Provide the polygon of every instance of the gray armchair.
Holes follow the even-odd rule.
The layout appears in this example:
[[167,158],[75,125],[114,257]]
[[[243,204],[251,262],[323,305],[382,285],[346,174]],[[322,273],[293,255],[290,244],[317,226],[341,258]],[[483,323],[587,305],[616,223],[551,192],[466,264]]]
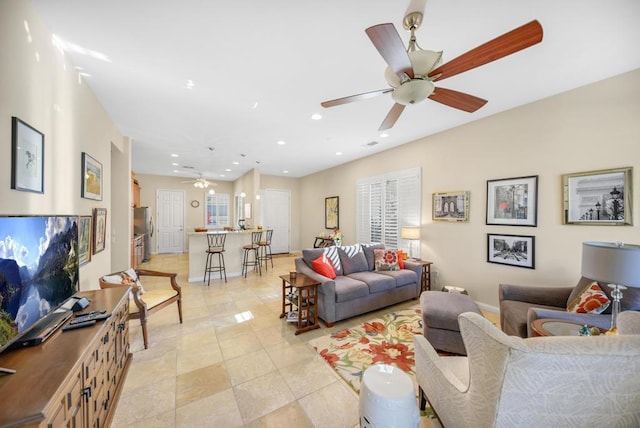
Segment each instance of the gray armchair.
[[506,335],[482,316],[474,313],[462,313],[458,319],[468,357],[441,357],[422,335],[414,336],[416,369],[422,408],[427,400],[445,427],[591,427],[640,427],[640,336],[624,334],[634,329],[626,323],[638,323],[639,318],[628,316],[620,317],[619,324],[620,336],[585,336],[545,337],[525,339]]
[[[566,287],[552,287],[499,284],[499,299],[501,328],[507,334],[524,338],[532,336],[529,331],[531,322],[538,318],[548,318],[561,319],[597,326],[609,330],[611,319],[611,307],[601,314],[586,314],[567,312],[568,303],[593,281],[583,276],[576,286]],[[640,288],[630,288],[624,291],[621,303],[621,310],[640,310]],[[606,285],[600,284],[603,290],[610,298],[610,290]]]

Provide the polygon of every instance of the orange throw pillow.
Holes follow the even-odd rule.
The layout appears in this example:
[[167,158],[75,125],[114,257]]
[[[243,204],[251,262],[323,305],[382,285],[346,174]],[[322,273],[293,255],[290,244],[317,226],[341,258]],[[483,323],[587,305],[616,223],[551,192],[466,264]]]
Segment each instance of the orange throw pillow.
[[403,250],[398,250],[398,266],[400,269],[404,269],[404,255]]
[[315,259],[311,262],[312,267],[315,272],[331,279],[335,279],[337,275],[333,266],[331,262],[324,253],[322,255]]
[[599,314],[606,310],[610,303],[610,300],[606,294],[602,290],[597,282],[593,282],[584,289],[580,295],[571,302],[567,308],[567,312],[582,313],[588,313]]

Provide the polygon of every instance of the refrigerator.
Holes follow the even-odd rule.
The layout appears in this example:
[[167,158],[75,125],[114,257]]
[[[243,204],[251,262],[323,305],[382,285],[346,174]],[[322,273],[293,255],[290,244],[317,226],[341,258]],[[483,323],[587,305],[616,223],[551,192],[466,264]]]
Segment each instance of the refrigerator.
[[134,231],[134,236],[140,235],[144,235],[144,253],[142,261],[148,261],[150,256],[150,239],[153,235],[154,231],[153,219],[150,213],[149,207],[139,207],[134,209],[133,219]]

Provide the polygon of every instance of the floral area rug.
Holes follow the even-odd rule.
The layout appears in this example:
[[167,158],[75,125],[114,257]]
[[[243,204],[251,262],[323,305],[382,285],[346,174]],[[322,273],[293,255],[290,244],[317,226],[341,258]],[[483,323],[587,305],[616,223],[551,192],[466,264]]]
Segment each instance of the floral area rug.
[[422,320],[420,307],[395,312],[362,324],[354,328],[345,329],[310,341],[309,343],[342,378],[358,393],[363,373],[369,366],[380,363],[394,365],[409,374],[415,385],[415,364],[413,336],[422,333]]

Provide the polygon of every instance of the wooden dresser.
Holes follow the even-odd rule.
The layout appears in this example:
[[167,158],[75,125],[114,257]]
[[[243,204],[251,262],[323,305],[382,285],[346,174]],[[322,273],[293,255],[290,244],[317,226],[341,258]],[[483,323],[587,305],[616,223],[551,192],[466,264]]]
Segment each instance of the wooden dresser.
[[88,298],[92,301],[87,310],[107,310],[112,316],[89,327],[57,332],[42,345],[0,353],[0,366],[17,370],[15,374],[0,376],[0,427],[89,427],[100,428],[110,425],[131,359],[129,347],[129,286],[102,290],[96,290],[77,293]]

